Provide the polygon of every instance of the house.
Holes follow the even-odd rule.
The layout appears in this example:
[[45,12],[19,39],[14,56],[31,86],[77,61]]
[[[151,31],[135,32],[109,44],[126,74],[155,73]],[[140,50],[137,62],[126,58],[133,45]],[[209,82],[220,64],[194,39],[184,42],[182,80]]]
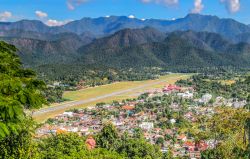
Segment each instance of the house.
[[65,112],[62,114],[69,117],[73,117],[73,112]]
[[177,139],[178,140],[180,140],[184,142],[188,139],[187,138],[185,134],[182,134],[178,136]]
[[183,144],[183,148],[184,147],[189,151],[194,151],[195,149],[195,143],[191,141],[187,141]]
[[232,107],[238,109],[239,108],[243,108],[247,103],[245,100],[243,101],[237,101],[233,102]]
[[155,133],[159,134],[158,133],[163,129],[160,128],[156,128],[154,129]]
[[201,103],[207,104],[212,98],[212,95],[207,93],[206,94],[205,93],[199,101]]
[[139,125],[139,127],[145,130],[150,130],[154,128],[154,126],[153,122],[141,122],[143,123]]
[[161,150],[162,153],[167,153],[169,149],[165,147],[164,146]]
[[79,129],[80,132],[85,133],[89,131],[89,128],[87,127],[83,127]]
[[112,122],[114,124],[112,125],[119,126],[124,125],[124,123],[123,122],[119,120],[116,120]]
[[169,85],[164,87],[163,90],[164,93],[170,93],[176,91],[180,91],[181,89],[181,87],[174,85],[170,85],[172,84]]
[[128,111],[130,111],[134,109],[135,107],[136,106],[125,105],[121,107],[123,108],[121,109]]
[[186,93],[177,93],[177,96],[185,99],[192,99],[193,97],[193,93],[191,93],[188,91],[184,92]]
[[176,122],[176,120],[174,119],[170,119],[170,123],[173,124],[177,123]]
[[76,127],[69,127],[68,130],[68,132],[78,132],[78,128]]
[[216,97],[214,104],[214,106],[222,106],[227,104],[225,103],[227,103],[225,98],[220,96]]
[[208,149],[209,145],[204,141],[201,141],[197,143],[196,148],[200,151],[206,151],[204,150]]
[[165,134],[172,135],[174,134],[174,131],[171,129],[167,129],[163,132],[165,132]]
[[146,132],[145,131],[144,136],[146,140],[150,140],[150,134]]

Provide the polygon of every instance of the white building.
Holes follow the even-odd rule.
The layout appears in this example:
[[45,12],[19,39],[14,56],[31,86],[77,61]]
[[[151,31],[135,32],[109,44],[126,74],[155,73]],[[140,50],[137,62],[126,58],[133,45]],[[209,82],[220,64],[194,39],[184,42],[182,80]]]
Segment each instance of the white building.
[[176,120],[175,119],[171,119],[170,122],[171,124],[175,124],[176,122]]
[[207,93],[206,94],[205,93],[199,101],[201,103],[205,103],[206,104],[212,99],[212,95]]
[[237,109],[238,108],[243,108],[247,103],[245,100],[243,101],[239,101],[233,102],[232,106]]
[[184,93],[179,93],[176,95],[182,98],[188,99],[192,99],[193,97],[193,93],[191,93],[188,91]]
[[73,112],[64,112],[63,115],[71,117],[73,117]]
[[139,125],[139,127],[145,130],[149,130],[154,128],[154,124],[151,122],[141,122],[143,123]]

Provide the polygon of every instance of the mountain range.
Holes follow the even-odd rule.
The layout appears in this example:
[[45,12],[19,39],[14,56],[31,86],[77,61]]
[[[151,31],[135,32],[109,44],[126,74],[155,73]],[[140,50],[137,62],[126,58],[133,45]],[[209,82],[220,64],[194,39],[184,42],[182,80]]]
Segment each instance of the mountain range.
[[168,34],[160,34],[157,30],[150,28],[145,28],[143,29],[127,29],[119,31],[113,35],[96,40],[93,42],[78,49],[78,53],[82,56],[78,62],[88,64],[99,64],[112,67],[118,67],[122,68],[127,67],[159,66],[164,67],[169,67],[180,66],[186,67],[228,66],[226,65],[247,67],[250,63],[250,44],[242,43],[234,44],[220,36],[219,34],[206,32],[180,31],[173,32]]
[[237,36],[241,36],[246,33],[250,33],[250,28],[249,26],[236,21],[232,19],[221,19],[216,16],[195,14],[188,14],[186,17],[174,20],[149,19],[143,20],[134,18],[130,18],[125,16],[115,16],[95,18],[83,18],[83,19],[70,22],[62,26],[50,27],[46,25],[40,21],[36,20],[23,20],[15,22],[4,22],[0,23],[0,29],[3,36],[3,31],[18,30],[48,34],[55,34],[69,32],[79,35],[88,33],[98,37],[106,36],[114,33],[120,30],[127,28],[133,29],[138,28],[151,27],[156,29],[162,32],[170,32],[179,30],[180,31],[190,30],[199,32],[204,31],[217,33],[228,38],[236,38]]
[[121,16],[115,16],[95,18],[84,18],[80,20],[74,21],[62,26],[50,27],[40,21],[34,20],[25,20],[14,22],[0,22],[0,39],[16,46],[19,50],[18,54],[21,56],[23,62],[26,67],[36,67],[42,65],[57,64],[102,65],[112,67],[134,67],[155,66],[172,67],[176,66],[189,67],[222,66],[233,66],[248,67],[250,63],[250,27],[232,19],[221,19],[215,16],[194,14],[189,14],[186,17],[174,20],[167,20],[151,19],[143,20]]

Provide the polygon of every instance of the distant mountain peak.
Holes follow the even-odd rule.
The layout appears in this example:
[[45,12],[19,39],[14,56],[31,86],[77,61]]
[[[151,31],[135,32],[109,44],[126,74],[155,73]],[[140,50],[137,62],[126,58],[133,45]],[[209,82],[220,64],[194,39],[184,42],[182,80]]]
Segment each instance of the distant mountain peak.
[[208,15],[196,13],[190,13],[186,15],[185,18],[195,18],[199,17],[206,18],[208,17],[213,18],[218,18],[218,19],[220,18],[214,15]]

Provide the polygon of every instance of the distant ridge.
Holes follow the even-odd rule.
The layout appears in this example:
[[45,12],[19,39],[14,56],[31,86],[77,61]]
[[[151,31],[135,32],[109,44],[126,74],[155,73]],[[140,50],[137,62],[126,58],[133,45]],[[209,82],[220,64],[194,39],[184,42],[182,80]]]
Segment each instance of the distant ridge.
[[73,21],[66,24],[62,26],[54,27],[50,27],[44,24],[40,21],[34,20],[22,20],[17,22],[7,23],[0,23],[0,31],[18,30],[29,31],[43,33],[50,33],[55,34],[65,32],[71,32],[79,35],[83,33],[89,32],[96,37],[100,37],[109,35],[126,28],[134,29],[137,28],[151,27],[156,29],[162,32],[183,31],[190,30],[198,32],[204,31],[217,33],[223,36],[228,39],[232,39],[236,42],[239,42],[239,40],[243,40],[246,38],[236,38],[239,36],[250,32],[250,28],[249,26],[231,19],[221,19],[216,16],[195,14],[188,14],[186,17],[174,20],[149,19],[143,20],[135,18],[131,18],[124,16],[115,16],[95,18],[83,18],[80,20]]

